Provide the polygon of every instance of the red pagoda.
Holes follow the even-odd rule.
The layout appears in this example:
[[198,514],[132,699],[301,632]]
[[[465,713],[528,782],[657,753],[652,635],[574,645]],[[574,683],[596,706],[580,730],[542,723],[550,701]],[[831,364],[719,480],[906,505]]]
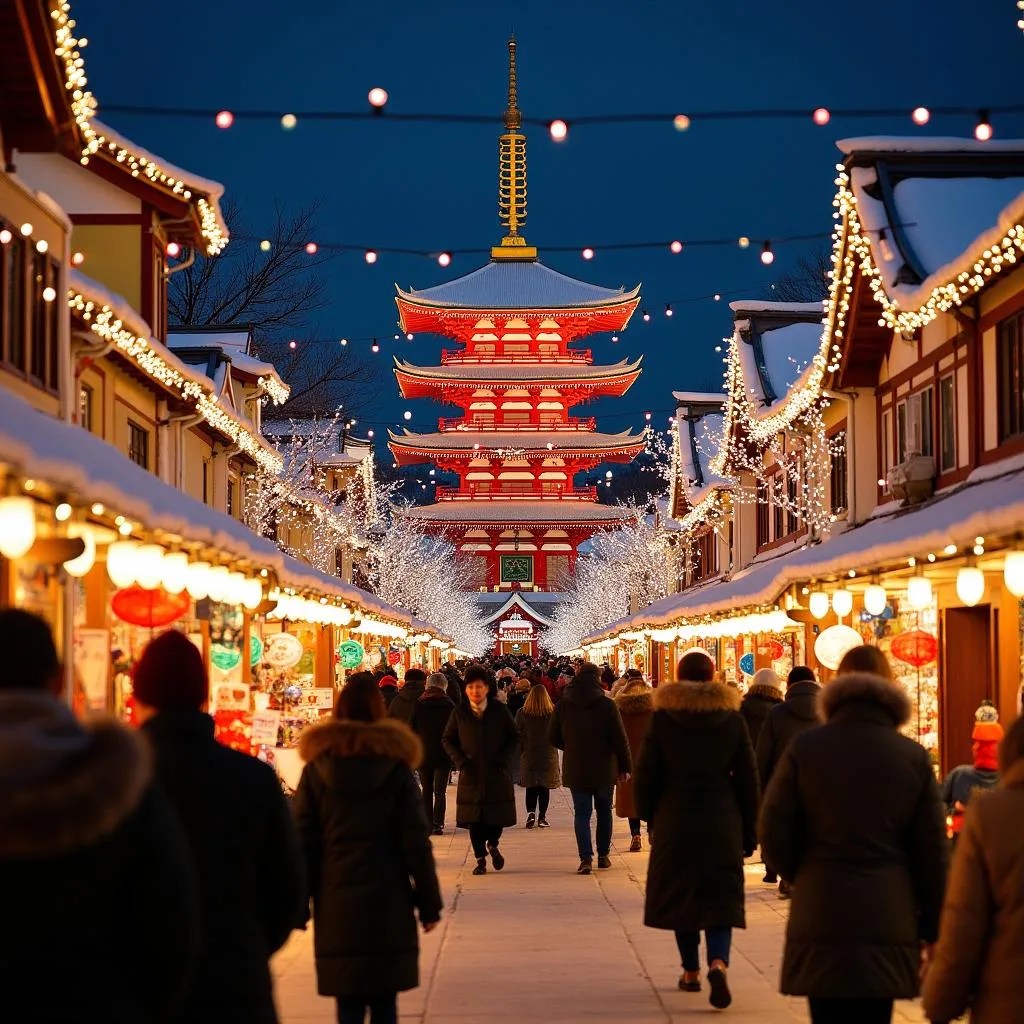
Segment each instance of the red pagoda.
[[460,346],[443,352],[440,366],[421,367],[396,359],[395,373],[404,398],[429,398],[459,407],[461,415],[440,419],[436,433],[391,432],[390,447],[398,465],[429,463],[458,475],[458,486],[437,488],[434,504],[410,508],[406,514],[422,523],[425,531],[447,534],[467,562],[466,587],[493,590],[562,590],[575,565],[578,547],[596,532],[620,524],[624,511],[597,503],[596,487],[575,488],[574,476],[604,462],[628,463],[644,448],[645,434],[597,432],[595,418],[571,416],[570,409],[603,395],[622,396],[640,375],[640,361],[594,366],[591,351],[569,347],[591,333],[623,330],[639,303],[639,288],[612,290],[576,280],[546,267],[521,233],[526,215],[526,143],[517,102],[515,38],[509,41],[509,92],[499,150],[499,213],[507,233],[485,266],[453,281],[420,291],[396,289],[402,331],[442,334]]

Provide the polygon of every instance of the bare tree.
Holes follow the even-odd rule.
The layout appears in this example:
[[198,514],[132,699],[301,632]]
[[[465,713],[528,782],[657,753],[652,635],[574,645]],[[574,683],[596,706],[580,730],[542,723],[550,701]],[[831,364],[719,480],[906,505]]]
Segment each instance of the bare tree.
[[829,274],[833,268],[831,254],[826,248],[819,248],[811,252],[800,256],[792,270],[778,277],[766,291],[765,298],[781,302],[816,302],[826,298],[829,291]]

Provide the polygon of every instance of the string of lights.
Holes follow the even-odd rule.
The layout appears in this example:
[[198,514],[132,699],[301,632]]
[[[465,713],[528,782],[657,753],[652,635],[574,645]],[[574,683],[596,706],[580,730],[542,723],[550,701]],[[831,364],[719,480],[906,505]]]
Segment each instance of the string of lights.
[[[863,107],[836,107],[741,108],[659,112],[600,113],[565,117],[522,117],[522,123],[546,129],[554,142],[566,142],[572,128],[647,123],[671,125],[677,132],[685,132],[698,123],[774,121],[808,121],[821,128],[836,120],[865,119],[908,119],[919,128],[927,125],[934,116],[974,117],[974,136],[983,142],[993,137],[993,115],[1009,115],[1024,112],[1024,104],[973,104],[966,105]],[[254,108],[233,110],[227,109],[125,104],[105,104],[103,112],[131,116],[179,118],[212,121],[220,130],[228,130],[239,122],[277,122],[284,131],[292,131],[302,122],[326,123],[367,121],[459,125],[494,125],[495,115],[451,112],[401,112],[388,108],[389,94],[383,87],[374,87],[367,95],[368,106],[363,109],[287,111]]]

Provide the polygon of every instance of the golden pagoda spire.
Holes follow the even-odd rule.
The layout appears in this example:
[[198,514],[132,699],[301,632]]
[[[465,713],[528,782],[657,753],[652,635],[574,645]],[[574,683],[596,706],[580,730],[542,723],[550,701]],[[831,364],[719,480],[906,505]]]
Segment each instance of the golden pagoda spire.
[[537,249],[527,245],[520,231],[526,219],[527,197],[526,156],[526,137],[521,133],[522,115],[518,105],[518,90],[516,60],[516,40],[514,34],[508,41],[509,61],[508,104],[504,114],[505,133],[499,138],[499,218],[507,233],[500,245],[491,248],[492,259],[537,259]]

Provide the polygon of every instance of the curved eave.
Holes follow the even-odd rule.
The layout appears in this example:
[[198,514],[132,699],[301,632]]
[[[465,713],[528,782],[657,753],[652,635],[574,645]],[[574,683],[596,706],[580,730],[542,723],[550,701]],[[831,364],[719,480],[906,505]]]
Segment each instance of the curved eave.
[[[513,511],[514,506],[511,501],[507,507],[499,502],[493,518],[482,518],[478,516],[468,516],[463,519],[449,516],[439,516],[435,518],[428,514],[415,515],[408,517],[426,525],[449,529],[485,525],[493,527],[521,527],[528,526],[557,528],[570,527],[590,528],[596,530],[606,527],[620,526],[629,519],[629,515],[616,514],[614,508],[609,507],[607,516],[597,517],[556,517],[546,518],[542,515],[507,514]],[[414,506],[423,509],[429,509],[436,506]],[[447,503],[440,503],[438,507],[443,509]],[[397,511],[398,515],[406,515],[404,511]]]
[[521,315],[525,312],[535,310],[565,313],[573,311],[581,313],[613,308],[621,305],[639,301],[640,284],[628,291],[612,292],[608,297],[560,305],[542,304],[507,305],[497,306],[492,304],[480,305],[466,305],[428,298],[417,292],[403,289],[395,283],[396,301],[421,308],[458,313],[481,312],[489,310]]
[[[414,465],[426,462],[444,463],[466,461],[481,457],[487,452],[485,448],[476,449],[472,447],[456,449],[423,445],[414,445],[392,435],[388,447],[400,465]],[[571,449],[563,448],[548,449],[544,447],[526,450],[522,457],[528,460],[532,457],[541,460],[552,457],[562,458],[567,457],[596,464],[604,462],[629,463],[644,450],[644,441],[634,444],[603,448],[591,447]]]

